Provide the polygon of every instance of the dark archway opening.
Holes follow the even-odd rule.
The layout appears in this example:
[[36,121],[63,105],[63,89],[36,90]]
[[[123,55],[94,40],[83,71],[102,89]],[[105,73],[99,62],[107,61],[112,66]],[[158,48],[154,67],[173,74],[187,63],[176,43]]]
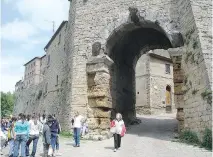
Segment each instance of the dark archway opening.
[[114,65],[111,68],[111,91],[113,107],[115,112],[120,112],[123,116],[125,121],[134,119],[136,117],[135,106],[136,101],[135,80],[135,68],[137,61],[141,55],[151,50],[158,49],[164,49],[173,48],[169,40],[166,35],[158,30],[151,28],[137,28],[130,31],[120,31],[118,35],[114,35],[107,43],[107,48],[110,47],[107,51],[110,58],[114,61]]

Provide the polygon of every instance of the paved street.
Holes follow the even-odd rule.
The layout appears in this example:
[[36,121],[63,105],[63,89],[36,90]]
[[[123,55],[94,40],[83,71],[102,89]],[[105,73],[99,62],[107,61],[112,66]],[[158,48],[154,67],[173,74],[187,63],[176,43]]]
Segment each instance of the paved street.
[[[139,125],[132,126],[128,131],[128,133],[122,140],[122,145],[121,149],[116,152],[113,152],[113,139],[102,141],[97,142],[89,141],[81,141],[81,148],[73,148],[71,139],[61,138],[60,141],[60,150],[62,154],[62,157],[70,157],[74,156],[83,157],[119,157],[117,156],[126,157],[212,157],[211,152],[207,151],[207,150],[180,143],[175,142],[171,142],[172,138],[174,134],[174,130],[176,130],[176,121],[173,115],[169,115],[165,116],[164,115],[160,116],[146,116],[140,117],[143,122]],[[38,150],[39,152],[37,156],[42,152],[41,144],[40,142]]]

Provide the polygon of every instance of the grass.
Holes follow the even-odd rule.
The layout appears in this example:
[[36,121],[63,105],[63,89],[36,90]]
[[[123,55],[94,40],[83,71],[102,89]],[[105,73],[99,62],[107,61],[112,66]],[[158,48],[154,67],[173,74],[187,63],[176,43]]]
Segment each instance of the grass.
[[201,145],[203,145],[201,146],[209,150],[212,150],[212,131],[210,129],[206,128],[204,132],[203,141]]
[[[180,134],[179,138],[179,142],[181,142],[193,145],[202,147],[208,150],[212,150],[212,131],[210,129],[206,128],[204,132],[203,138],[202,141],[202,143],[199,139],[196,133],[189,130],[184,131]],[[173,142],[177,142],[175,141],[177,140],[173,141]]]
[[73,137],[73,134],[71,132],[67,131],[63,131],[59,134],[63,137],[68,138]]
[[185,143],[190,144],[196,145],[200,143],[200,142],[196,133],[188,130],[186,131],[185,131],[181,133],[179,139],[180,137],[180,141]]

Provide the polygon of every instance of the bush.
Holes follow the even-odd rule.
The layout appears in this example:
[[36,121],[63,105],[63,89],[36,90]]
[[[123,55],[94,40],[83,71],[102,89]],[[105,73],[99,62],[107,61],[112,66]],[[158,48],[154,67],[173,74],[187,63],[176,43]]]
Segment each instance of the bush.
[[198,138],[197,134],[191,131],[188,130],[183,132],[180,134],[180,140],[185,143],[192,144],[199,144],[200,142]]
[[71,132],[66,131],[62,131],[60,134],[61,136],[66,137],[68,138],[73,136]]
[[204,147],[207,149],[212,150],[212,131],[210,129],[206,128],[204,132],[203,140],[202,145]]

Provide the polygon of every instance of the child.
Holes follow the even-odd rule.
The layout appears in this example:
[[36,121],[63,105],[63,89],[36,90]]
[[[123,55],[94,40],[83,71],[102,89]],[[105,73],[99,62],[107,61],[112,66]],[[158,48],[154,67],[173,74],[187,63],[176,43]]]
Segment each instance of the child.
[[88,134],[88,126],[86,122],[86,119],[84,123],[83,122],[82,131],[82,136],[84,136],[87,132]]

